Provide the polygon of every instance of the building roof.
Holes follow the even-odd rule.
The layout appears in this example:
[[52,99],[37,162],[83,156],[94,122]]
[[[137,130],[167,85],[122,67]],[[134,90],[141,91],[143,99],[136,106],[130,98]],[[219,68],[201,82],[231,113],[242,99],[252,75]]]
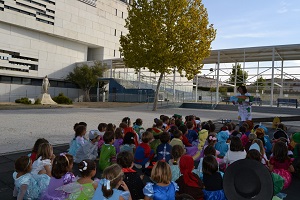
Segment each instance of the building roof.
[[228,49],[212,50],[210,56],[204,60],[203,64],[214,64],[218,62],[218,53],[220,50],[220,63],[226,63],[245,62],[272,61],[272,56],[273,48],[275,48],[275,61],[288,60],[300,60],[300,44],[291,44],[289,45],[282,45],[266,46],[256,47],[238,48]]
[[[273,61],[272,60],[273,48],[275,48],[275,58],[274,56],[275,61],[288,60],[300,60],[300,44],[292,44],[288,45],[280,45],[268,46],[252,47],[238,48],[226,49],[212,50],[210,56],[203,60],[203,64],[216,64],[218,61],[218,53],[220,50],[220,63],[226,63],[245,62]],[[113,68],[125,68],[124,63],[122,58],[106,59],[112,61]]]

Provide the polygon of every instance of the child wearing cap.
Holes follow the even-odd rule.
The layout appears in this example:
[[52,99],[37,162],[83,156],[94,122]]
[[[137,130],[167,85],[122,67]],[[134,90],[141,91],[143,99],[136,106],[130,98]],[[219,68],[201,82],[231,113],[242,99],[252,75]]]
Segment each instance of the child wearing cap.
[[76,153],[76,154],[74,157],[74,161],[75,163],[79,163],[83,160],[87,159],[91,160],[95,160],[98,156],[98,142],[100,138],[100,132],[97,130],[90,130],[89,133],[89,141],[80,146]]

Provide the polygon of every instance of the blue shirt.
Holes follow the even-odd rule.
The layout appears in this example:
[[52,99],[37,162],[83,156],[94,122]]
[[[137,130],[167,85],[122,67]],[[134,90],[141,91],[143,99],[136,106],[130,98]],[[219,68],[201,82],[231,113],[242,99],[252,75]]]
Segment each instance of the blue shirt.
[[158,162],[160,160],[165,160],[166,162],[170,162],[169,161],[171,158],[171,152],[172,146],[170,144],[166,143],[161,143],[163,144],[158,145],[157,150],[156,148],[157,158]]
[[188,130],[187,139],[188,137],[189,143],[193,144],[192,143],[192,142],[197,140],[198,138],[198,133],[194,130]]

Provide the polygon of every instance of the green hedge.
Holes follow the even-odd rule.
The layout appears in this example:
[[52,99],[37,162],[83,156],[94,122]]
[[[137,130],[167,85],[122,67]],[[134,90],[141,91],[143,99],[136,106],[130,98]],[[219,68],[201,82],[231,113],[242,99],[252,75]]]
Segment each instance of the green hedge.
[[32,100],[30,100],[26,97],[22,97],[24,98],[17,99],[16,98],[15,103],[30,104],[33,103],[30,101]]
[[67,97],[62,93],[59,93],[59,95],[53,98],[53,102],[54,101],[59,104],[71,104],[73,103],[71,99]]
[[35,105],[40,104],[41,104],[41,99],[37,98],[34,104],[37,104]]

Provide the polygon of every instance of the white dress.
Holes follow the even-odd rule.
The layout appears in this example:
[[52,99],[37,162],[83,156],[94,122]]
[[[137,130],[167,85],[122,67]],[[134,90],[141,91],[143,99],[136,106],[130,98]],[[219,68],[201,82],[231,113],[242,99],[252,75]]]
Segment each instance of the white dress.
[[51,169],[51,161],[52,160],[48,159],[41,160],[41,157],[40,157],[35,161],[34,161],[32,165],[32,169],[31,173],[34,174],[38,174],[39,172],[40,171],[46,168],[43,167],[47,166],[50,166]]

